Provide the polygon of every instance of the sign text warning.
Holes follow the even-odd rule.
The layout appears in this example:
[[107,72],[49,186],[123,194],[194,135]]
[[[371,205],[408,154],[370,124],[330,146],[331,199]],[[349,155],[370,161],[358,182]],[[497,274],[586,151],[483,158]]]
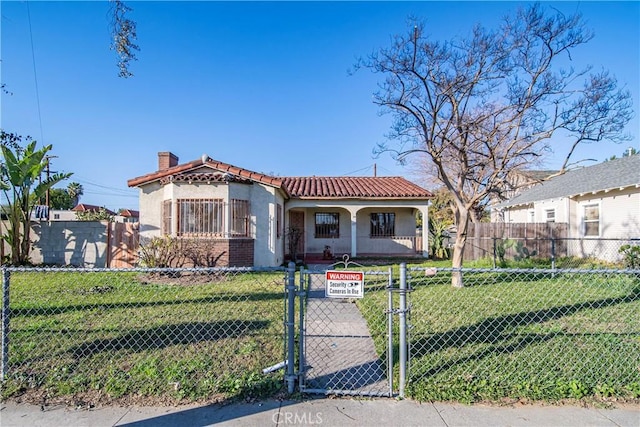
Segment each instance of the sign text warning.
[[326,296],[332,298],[363,298],[364,294],[364,272],[344,271],[330,271],[326,271],[325,277],[326,283]]

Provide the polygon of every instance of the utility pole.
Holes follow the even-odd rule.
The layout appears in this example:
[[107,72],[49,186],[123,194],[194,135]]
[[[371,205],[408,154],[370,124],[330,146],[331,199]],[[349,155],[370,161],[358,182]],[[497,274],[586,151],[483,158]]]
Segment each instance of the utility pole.
[[[50,155],[52,156],[45,156],[46,162],[46,168],[45,170],[47,181],[50,179],[51,172],[50,167],[50,159],[55,158],[57,158],[57,156]],[[47,188],[46,193],[45,200],[45,204],[47,208],[46,211],[46,219],[49,220],[50,200],[50,188]]]

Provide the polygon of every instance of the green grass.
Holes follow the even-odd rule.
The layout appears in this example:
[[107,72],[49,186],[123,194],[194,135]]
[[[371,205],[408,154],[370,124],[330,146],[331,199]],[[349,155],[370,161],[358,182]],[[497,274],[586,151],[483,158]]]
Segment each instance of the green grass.
[[[413,290],[410,294],[410,376],[407,394],[415,399],[428,401],[447,400],[470,402],[483,400],[518,399],[551,400],[589,397],[635,399],[640,398],[640,281],[635,275],[609,274],[519,274],[499,272],[465,272],[465,288],[455,289],[450,286],[450,272],[440,272],[434,277],[426,277],[422,271],[412,271],[410,282]],[[376,337],[386,325],[368,314],[387,308],[386,291],[371,289],[359,303]],[[378,352],[386,351],[386,341],[376,340]]]
[[195,400],[272,393],[282,384],[281,372],[262,376],[261,369],[283,360],[283,273],[254,273],[225,277],[213,276],[205,280],[197,276],[186,280],[143,276],[139,273],[116,272],[14,272],[11,276],[11,328],[9,352],[9,375],[2,388],[2,398],[37,391],[51,397],[95,392],[114,398],[133,395]]

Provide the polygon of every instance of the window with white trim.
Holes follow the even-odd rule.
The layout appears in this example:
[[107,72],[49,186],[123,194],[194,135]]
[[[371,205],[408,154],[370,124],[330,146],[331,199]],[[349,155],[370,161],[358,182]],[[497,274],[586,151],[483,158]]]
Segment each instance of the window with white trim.
[[545,212],[546,222],[549,223],[555,223],[555,209],[546,209]]
[[598,203],[594,204],[587,204],[583,205],[583,232],[585,237],[596,237],[600,236],[600,207]]

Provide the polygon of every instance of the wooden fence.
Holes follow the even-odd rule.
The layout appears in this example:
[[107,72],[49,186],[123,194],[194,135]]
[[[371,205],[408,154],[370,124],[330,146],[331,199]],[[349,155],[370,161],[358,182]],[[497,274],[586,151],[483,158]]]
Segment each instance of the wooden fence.
[[137,262],[137,253],[139,242],[139,223],[127,223],[113,222],[109,224],[107,240],[108,241],[107,258],[107,266],[111,268],[130,268],[136,266]]
[[494,256],[495,246],[498,240],[504,241],[508,239],[518,242],[530,253],[536,253],[536,257],[551,258],[553,253],[554,257],[567,256],[568,225],[564,223],[473,223],[469,225],[464,256],[466,260],[475,260]]

